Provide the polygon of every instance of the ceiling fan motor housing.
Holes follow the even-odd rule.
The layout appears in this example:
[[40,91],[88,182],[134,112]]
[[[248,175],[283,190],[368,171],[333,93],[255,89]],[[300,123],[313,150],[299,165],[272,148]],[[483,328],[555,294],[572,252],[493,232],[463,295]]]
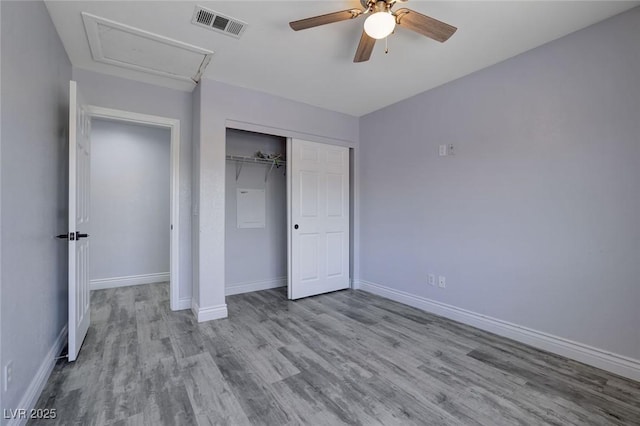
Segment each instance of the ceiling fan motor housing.
[[390,10],[393,5],[393,1],[377,0],[360,0],[362,7],[368,12],[390,12]]

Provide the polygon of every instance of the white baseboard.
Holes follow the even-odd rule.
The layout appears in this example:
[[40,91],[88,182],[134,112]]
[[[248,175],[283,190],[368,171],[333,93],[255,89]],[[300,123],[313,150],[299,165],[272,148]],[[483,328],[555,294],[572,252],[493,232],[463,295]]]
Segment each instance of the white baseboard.
[[553,353],[608,371],[633,380],[640,381],[640,361],[580,343],[484,315],[415,295],[363,280],[359,280],[357,288],[431,313],[450,319],[487,331]]
[[230,284],[226,286],[225,295],[227,296],[245,293],[249,292],[258,291],[282,287],[287,285],[287,277],[280,277],[275,279],[238,283]]
[[162,273],[155,273],[130,276],[107,278],[90,280],[90,286],[91,290],[96,290],[130,286],[155,283],[166,282],[170,280],[170,272],[164,272]]
[[191,308],[198,322],[204,322],[212,320],[227,318],[228,316],[227,305],[225,304],[210,307],[202,308],[194,301]]
[[[29,410],[35,408],[37,401],[41,394],[56,363],[56,358],[61,352],[67,342],[67,325],[65,325],[59,334],[43,360],[39,368],[16,408],[25,409],[28,414]],[[14,418],[8,421],[7,426],[21,426],[27,424],[27,419]]]
[[181,310],[190,309],[192,306],[192,299],[190,298],[180,298],[177,303],[177,306],[175,310]]

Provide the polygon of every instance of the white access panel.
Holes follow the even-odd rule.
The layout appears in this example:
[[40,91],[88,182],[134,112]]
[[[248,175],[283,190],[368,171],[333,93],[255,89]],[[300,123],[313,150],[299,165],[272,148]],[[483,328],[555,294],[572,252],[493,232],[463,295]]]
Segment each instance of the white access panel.
[[237,228],[265,228],[266,224],[266,197],[265,190],[261,189],[242,189],[238,188],[236,196],[237,204]]

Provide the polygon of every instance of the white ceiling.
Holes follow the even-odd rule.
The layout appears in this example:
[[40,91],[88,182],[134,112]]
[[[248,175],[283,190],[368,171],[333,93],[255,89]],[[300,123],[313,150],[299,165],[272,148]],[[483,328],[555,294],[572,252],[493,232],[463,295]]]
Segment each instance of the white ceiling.
[[[491,65],[639,5],[640,1],[411,1],[394,8],[407,7],[458,27],[456,34],[444,45],[400,27],[389,39],[389,54],[384,54],[384,40],[377,43],[370,61],[358,64],[352,62],[365,19],[361,18],[296,32],[289,28],[288,21],[360,6],[359,0],[241,1],[60,1],[48,0],[46,4],[73,66],[184,90],[192,90],[193,86],[182,81],[122,68],[93,61],[81,15],[83,11],[149,32],[214,51],[213,59],[204,73],[205,78],[262,91],[309,104],[357,116],[363,115]],[[247,23],[248,27],[240,40],[190,24],[196,3]]]

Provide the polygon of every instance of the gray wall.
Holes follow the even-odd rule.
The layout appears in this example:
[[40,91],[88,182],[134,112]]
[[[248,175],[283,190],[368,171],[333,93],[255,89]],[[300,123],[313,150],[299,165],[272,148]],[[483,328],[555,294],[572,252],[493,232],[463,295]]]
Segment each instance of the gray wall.
[[[635,9],[489,68],[361,118],[361,279],[546,332],[640,360],[640,287],[637,282],[640,275],[640,140],[640,8]],[[429,272],[447,277],[446,290],[425,284]],[[438,158],[438,144],[455,144],[454,157]]]
[[[287,247],[286,243],[287,231],[287,216],[286,179],[283,172],[284,166],[278,169],[274,168],[265,184],[265,175],[269,166],[257,164],[243,164],[240,175],[236,182],[236,162],[226,161],[226,223],[225,238],[226,244],[225,271],[227,288],[259,281],[276,281],[287,277]],[[229,129],[226,136],[228,154],[251,156],[257,151],[286,154],[286,139],[281,137]],[[266,228],[237,228],[237,188],[254,189],[264,189],[266,193]]]
[[169,273],[170,266],[170,130],[119,122],[93,119],[92,123],[91,140],[92,145],[91,184],[91,245],[90,279],[126,277],[158,273]]
[[2,304],[1,315],[1,366],[12,359],[14,363],[13,381],[8,392],[2,394],[2,408],[17,408],[25,392],[67,321],[67,245],[53,237],[67,230],[67,157],[68,97],[71,66],[43,2],[13,2],[1,1],[1,5],[1,57],[1,187],[2,206],[1,229],[2,238],[1,281]]
[[[199,144],[198,171],[199,188],[194,203],[195,211],[199,216],[199,240],[196,254],[199,258],[198,269],[193,272],[198,275],[197,300],[201,308],[223,307],[225,299],[225,151],[226,127],[233,127],[283,136],[291,136],[321,142],[331,140],[336,143],[357,144],[359,132],[359,120],[355,117],[330,111],[256,91],[233,86],[206,79],[202,80],[195,96],[199,97],[199,107],[201,111],[199,127],[199,138],[193,142]],[[261,129],[249,128],[254,125]]]
[[96,73],[80,69],[74,67],[73,75],[84,95],[87,102],[91,105],[165,117],[179,119],[181,128],[180,163],[180,192],[179,207],[181,236],[179,241],[180,263],[179,280],[180,280],[179,297],[182,301],[191,299],[192,272],[191,249],[191,191],[192,175],[191,166],[192,156],[191,152],[192,110],[192,94],[180,91]]

